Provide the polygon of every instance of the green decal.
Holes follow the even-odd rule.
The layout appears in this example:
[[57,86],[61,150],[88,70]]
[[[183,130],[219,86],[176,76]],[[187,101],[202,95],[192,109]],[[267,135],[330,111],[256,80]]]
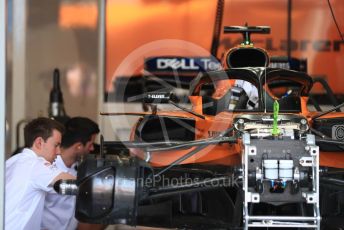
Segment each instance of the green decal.
[[273,136],[277,136],[280,132],[280,130],[278,128],[277,122],[279,110],[279,104],[277,100],[275,100],[273,106],[273,127],[272,134]]

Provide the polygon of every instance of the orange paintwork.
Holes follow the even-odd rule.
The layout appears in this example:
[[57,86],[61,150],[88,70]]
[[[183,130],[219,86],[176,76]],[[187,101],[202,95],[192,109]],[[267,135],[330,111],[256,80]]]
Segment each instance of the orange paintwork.
[[344,154],[340,152],[320,152],[320,165],[323,166],[338,168],[344,168]]
[[62,28],[66,29],[77,28],[85,28],[89,29],[96,30],[98,25],[98,7],[96,2],[89,2],[91,1],[83,2],[71,2],[62,2],[59,8],[58,17],[58,25]]
[[[172,47],[161,47],[161,49],[147,49],[134,57],[131,64],[129,59],[126,64],[127,68],[118,68],[130,53],[150,42],[165,39],[181,39],[192,43],[209,50],[211,42],[213,21],[215,15],[216,1],[209,0],[199,1],[143,1],[118,2],[109,0],[107,4],[106,34],[106,84],[107,90],[111,92],[113,82],[117,76],[129,76],[142,73],[144,58],[155,56],[166,56],[171,55],[188,56],[192,53],[180,53]],[[325,6],[325,2],[310,3],[310,1],[300,0],[293,7],[293,19],[294,25],[293,30],[292,53],[293,57],[308,59],[308,70],[311,75],[327,73],[330,85],[337,94],[343,92],[344,78],[338,78],[340,72],[338,66],[344,66],[343,58],[341,58],[344,48],[336,43],[337,36],[331,17],[322,18],[315,23],[312,19],[320,13],[328,15],[328,10]],[[243,25],[246,21],[251,25],[271,25],[271,35],[262,37],[256,35],[252,41],[259,46],[265,45],[271,55],[286,55],[286,41],[287,33],[286,3],[282,1],[271,1],[237,0],[225,5],[223,25]],[[190,117],[196,120],[195,140],[211,138],[214,133],[220,133],[232,125],[233,118],[242,113],[222,112],[215,116],[207,116],[203,119],[188,113],[179,111],[159,111],[156,115],[165,116]],[[181,163],[186,164],[200,163],[205,164],[218,164],[231,166],[240,164],[242,150],[239,144],[221,144],[219,145],[211,145]],[[193,148],[188,149],[154,152],[150,153],[150,164],[157,167],[166,166],[193,150]],[[320,165],[329,167],[344,168],[344,153],[320,152]],[[218,54],[218,58],[226,56],[225,52],[232,44],[236,45],[240,35],[229,36],[221,34],[221,43]],[[312,118],[318,112],[310,112],[307,107],[308,97],[301,97],[301,115],[305,116],[312,127]],[[194,111],[202,115],[202,96],[189,96]],[[131,149],[131,154],[146,159],[146,153],[139,149]],[[336,11],[344,11],[344,4],[336,1]],[[333,113],[323,117],[344,117],[344,113]],[[330,41],[331,48],[326,46],[326,42],[318,43],[326,39]],[[225,86],[221,92],[217,96],[221,96],[228,86]],[[132,131],[130,140],[134,140],[134,135]],[[167,14],[173,7],[173,14]],[[222,62],[225,69],[227,64]],[[121,20],[116,19],[121,15]],[[307,7],[307,12],[303,9]]]
[[[155,56],[164,56],[171,55],[190,56],[190,53],[180,52],[165,47],[144,53],[139,53],[138,63],[128,63],[128,68],[124,70],[118,68],[123,60],[134,51],[148,43],[164,39],[178,39],[190,42],[209,51],[211,46],[217,1],[211,0],[130,0],[126,1],[108,0],[106,4],[106,90],[111,92],[113,82],[117,76],[126,76],[130,77],[132,73],[139,75],[142,71],[144,58]],[[342,75],[342,66],[344,66],[344,43],[340,43],[340,38],[326,1],[297,0],[293,2],[292,21],[292,56],[298,58],[307,58],[308,64],[308,71],[311,76],[322,76],[327,80],[334,92],[340,94],[344,92],[344,79]],[[271,25],[271,35],[255,35],[252,39],[255,46],[266,49],[272,55],[287,55],[286,47],[287,33],[287,1],[265,0],[225,0],[225,5],[222,26],[235,25],[244,25],[247,21],[248,25]],[[219,50],[216,57],[221,58],[224,52],[241,42],[241,34],[221,34]],[[332,0],[331,3],[339,25],[344,25],[344,1],[338,0]],[[319,93],[323,92],[321,87],[315,86],[314,90]]]
[[[180,164],[192,164],[196,163],[226,165],[230,166],[239,165],[241,162],[241,150],[239,142],[238,144],[229,144],[211,145],[183,162]],[[233,118],[237,115],[243,114],[242,113],[222,112],[215,116],[206,116],[205,120],[187,113],[179,111],[167,111],[163,112],[159,112],[158,115],[165,116],[191,117],[196,120],[196,140],[210,138],[212,132],[218,133],[225,130],[232,125]],[[179,158],[193,150],[193,148],[178,150],[171,151],[151,152],[150,164],[155,167],[166,166],[170,164]],[[344,168],[344,154],[340,152],[320,152],[320,165],[323,166],[338,168]],[[306,117],[312,126],[311,117],[317,114],[317,112],[312,112],[308,111],[306,104],[308,97],[301,97],[301,106],[303,113],[299,114]],[[192,103],[194,110],[200,113],[202,112],[201,107],[202,97],[198,96],[191,96],[190,99]],[[147,157],[143,151],[138,149],[131,149],[132,154],[144,159]],[[323,117],[324,118],[344,117],[344,113],[331,113]],[[131,137],[133,140],[133,132]]]
[[[321,151],[320,154],[320,166],[324,166],[338,168],[344,168],[344,156],[343,152],[327,152]],[[310,112],[307,107],[306,103],[308,99],[308,97],[305,97],[301,98],[301,105],[303,113],[304,116],[307,117],[308,121],[312,127],[313,123],[311,118],[319,113],[317,112]],[[344,113],[342,112],[333,112],[323,116],[322,118],[329,118],[344,117]]]
[[[188,159],[182,162],[182,164],[199,163],[219,162],[220,164],[231,165],[235,165],[240,163],[241,156],[240,155],[240,149],[238,144],[222,144],[220,145],[211,145]],[[159,112],[158,115],[163,116],[193,117],[196,121],[196,140],[210,138],[212,134],[207,131],[218,133],[225,130],[231,126],[233,118],[233,113],[223,112],[216,116],[207,116],[205,120],[202,119],[184,112],[176,111],[172,113],[170,112]],[[192,150],[192,148],[183,150],[179,150],[158,152],[152,152],[150,162],[154,166],[164,166],[168,165],[177,159],[186,154]],[[146,158],[145,154],[142,150],[136,149],[131,149],[131,153],[142,158]],[[131,139],[133,139],[133,132],[131,135]],[[200,102],[195,101],[196,104]]]
[[[241,157],[239,153],[235,151],[237,149],[234,144],[232,145],[224,144],[221,146],[215,145],[211,145],[203,150],[194,155],[181,163],[181,164],[208,163],[216,163],[222,165],[237,165],[241,163]],[[155,152],[149,153],[151,154],[150,163],[153,166],[157,167],[162,166],[166,166],[170,164],[176,160],[194,149],[191,147],[190,149],[174,151]],[[145,159],[146,157],[142,151],[132,150],[133,154],[138,156],[141,158]]]

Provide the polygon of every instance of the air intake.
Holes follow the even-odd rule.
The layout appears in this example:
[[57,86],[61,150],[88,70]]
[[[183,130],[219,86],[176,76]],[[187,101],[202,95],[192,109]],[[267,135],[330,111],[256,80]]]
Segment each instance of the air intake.
[[237,48],[234,48],[229,51],[227,55],[226,61],[229,68],[234,68],[253,67],[267,67],[269,64],[269,58],[267,54],[263,49],[251,47],[241,47]]

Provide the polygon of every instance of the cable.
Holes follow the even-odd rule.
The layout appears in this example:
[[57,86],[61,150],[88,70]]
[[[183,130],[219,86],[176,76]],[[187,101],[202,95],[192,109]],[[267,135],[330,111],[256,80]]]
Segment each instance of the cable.
[[[313,85],[317,83],[319,83],[325,90],[327,95],[333,106],[337,106],[339,104],[335,96],[335,95],[327,82],[324,78],[317,77],[313,79]],[[341,112],[340,108],[339,108],[335,111],[340,112]]]
[[[176,160],[168,165],[168,166],[160,171],[153,176],[156,177],[164,173],[173,167],[177,165],[187,159],[199,152],[210,145],[212,143],[205,143],[201,145],[200,145],[194,149]],[[234,130],[234,127],[230,127],[219,135],[214,138],[214,139],[219,138],[221,138],[227,135]]]
[[224,0],[218,0],[217,4],[215,20],[213,35],[213,37],[211,47],[211,55],[216,58],[217,58],[217,54],[218,48],[220,42],[220,38],[222,23],[224,7]]
[[341,32],[336,19],[331,5],[330,0],[327,0],[330,11],[335,24],[338,32],[342,40],[343,42],[344,40],[344,38],[342,33]]
[[170,103],[176,107],[184,111],[194,115],[204,120],[205,118],[206,117],[193,111],[189,109],[183,107],[179,105],[171,100],[169,100],[169,104]]
[[265,91],[264,96],[264,113],[267,113],[267,104],[266,106],[267,100],[267,92],[266,88],[268,87],[267,84],[266,79],[267,81],[266,74],[266,68],[267,68],[265,65],[264,74],[264,79],[265,83],[264,84],[265,88],[264,93]]
[[342,103],[329,110],[317,115],[312,117],[312,120],[315,120],[334,111],[338,109],[339,108],[343,107],[344,105],[344,103]]
[[164,151],[168,151],[181,148],[188,148],[205,144],[209,144],[209,145],[213,144],[228,143],[237,143],[237,139],[235,138],[227,137],[223,137],[221,138],[209,139],[205,139],[201,141],[198,141],[188,142],[184,144],[174,145],[170,146],[166,146],[151,148],[147,148],[147,151],[151,152]]

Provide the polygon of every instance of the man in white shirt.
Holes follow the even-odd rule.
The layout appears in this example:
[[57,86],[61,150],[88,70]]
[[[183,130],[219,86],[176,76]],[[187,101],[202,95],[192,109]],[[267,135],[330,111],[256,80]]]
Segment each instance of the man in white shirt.
[[247,96],[247,100],[246,104],[243,104],[241,109],[245,109],[252,110],[258,108],[258,91],[256,87],[251,83],[247,81],[241,80],[231,80],[227,79],[225,80],[220,80],[215,82],[215,91],[212,96],[213,98],[218,100],[219,99],[223,97],[227,94],[230,89],[231,91],[231,99],[229,102],[227,109],[231,111],[235,109],[236,108],[240,98],[244,92]]
[[[85,155],[94,150],[94,143],[96,136],[99,132],[99,128],[97,124],[88,118],[80,117],[75,117],[66,122],[65,127],[66,130],[62,138],[61,150],[61,154],[56,158],[55,163],[56,167],[64,172],[72,174],[76,176],[77,172],[75,167],[80,158],[83,158]],[[47,194],[45,201],[41,227],[42,229],[67,230],[76,230],[78,223],[74,217],[75,209],[75,196],[61,195],[53,191]]]
[[254,85],[247,81],[241,80],[236,80],[235,82],[235,86],[244,90],[244,91],[248,97],[248,100],[246,105],[246,109],[252,110],[256,108],[258,108],[258,99],[259,99],[258,95],[258,91],[256,87]]
[[41,220],[45,197],[46,193],[53,190],[52,185],[57,181],[61,179],[75,179],[75,177],[56,168],[52,163],[60,151],[61,136],[64,130],[63,126],[57,122],[48,118],[37,118],[28,123],[24,129],[25,147],[22,152],[12,157],[6,161],[5,201],[5,229],[11,230],[32,229],[40,229]]

